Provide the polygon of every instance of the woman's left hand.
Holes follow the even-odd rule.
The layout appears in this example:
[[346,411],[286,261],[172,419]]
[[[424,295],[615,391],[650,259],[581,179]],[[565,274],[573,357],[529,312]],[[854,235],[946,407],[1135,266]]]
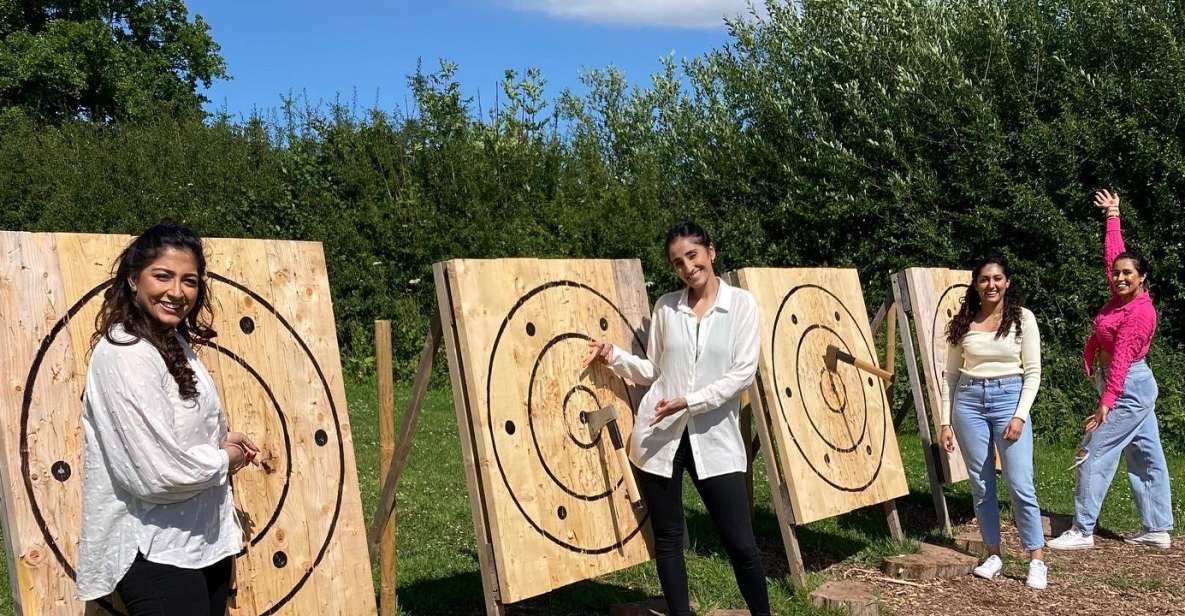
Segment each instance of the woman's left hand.
[[1004,439],[1010,441],[1016,441],[1020,436],[1024,427],[1024,420],[1014,416],[1010,421],[1006,427],[1003,436]]
[[1100,403],[1100,404],[1094,413],[1086,420],[1084,432],[1087,434],[1091,433],[1104,423],[1111,409],[1108,407]]
[[654,418],[649,425],[653,426],[671,416],[686,409],[688,405],[684,397],[679,397],[672,400],[661,399],[656,406]]

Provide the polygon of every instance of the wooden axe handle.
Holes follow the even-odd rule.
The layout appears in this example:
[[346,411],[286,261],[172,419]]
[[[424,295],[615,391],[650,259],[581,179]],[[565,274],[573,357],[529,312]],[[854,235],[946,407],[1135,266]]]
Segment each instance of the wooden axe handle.
[[626,488],[628,497],[631,503],[636,504],[641,502],[641,498],[639,490],[636,483],[631,464],[625,449],[615,449],[615,451]]
[[850,364],[859,369],[872,374],[887,382],[890,382],[894,379],[892,373],[878,367],[874,364],[863,359],[857,358],[846,352],[837,349],[835,352],[837,360]]

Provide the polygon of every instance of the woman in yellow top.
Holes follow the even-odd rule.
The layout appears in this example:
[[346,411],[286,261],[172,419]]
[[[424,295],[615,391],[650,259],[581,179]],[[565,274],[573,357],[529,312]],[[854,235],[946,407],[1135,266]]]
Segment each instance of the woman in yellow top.
[[1047,587],[1047,573],[1043,558],[1044,539],[1033,477],[1033,434],[1028,418],[1040,384],[1040,337],[1034,314],[1023,306],[1018,287],[1012,283],[1009,269],[1003,257],[994,256],[977,263],[960,311],[950,321],[947,330],[947,356],[942,391],[940,442],[948,452],[954,451],[954,438],[958,440],[969,476],[980,532],[990,555],[973,573],[989,580],[1001,574],[999,505],[997,500],[994,451],[999,451],[1015,520],[1025,548],[1032,555],[1026,585],[1037,590]]

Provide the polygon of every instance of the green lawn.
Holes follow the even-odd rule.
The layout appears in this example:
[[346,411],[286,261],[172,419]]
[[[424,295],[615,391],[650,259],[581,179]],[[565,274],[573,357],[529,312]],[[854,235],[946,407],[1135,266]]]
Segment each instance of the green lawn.
[[[481,586],[451,395],[445,387],[429,393],[399,494],[399,604],[405,614],[481,613]],[[808,570],[817,571],[834,562],[857,560],[874,564],[882,554],[903,549],[889,541],[881,509],[876,507],[801,527],[797,532]],[[691,542],[688,564],[693,597],[702,610],[718,607],[743,607],[730,567],[695,491],[688,481],[685,491]],[[597,580],[579,583],[518,605],[520,613],[561,614],[605,613],[610,605],[659,594],[659,585],[651,564],[644,564]],[[787,569],[759,455],[755,485],[756,529],[766,558],[772,604],[777,614],[823,614],[805,599],[805,593],[794,593],[786,578]],[[347,385],[364,508],[369,519],[378,498],[376,396],[373,380]],[[912,494],[898,501],[902,520],[911,539],[926,539],[932,531],[934,518],[918,437],[911,431],[898,436]],[[1072,513],[1073,477],[1066,470],[1072,463],[1073,445],[1038,445],[1036,465],[1038,494],[1044,510]],[[1126,482],[1120,472],[1106,501],[1100,524],[1117,533],[1139,528]],[[948,502],[956,523],[971,519],[970,495],[966,483],[948,489]],[[1185,457],[1169,459],[1176,486],[1185,485]],[[1174,494],[1174,516],[1185,520],[1185,499],[1180,488]],[[13,612],[7,584],[0,595],[0,615]],[[406,402],[407,388],[399,388],[399,409]],[[819,584],[824,578],[814,573],[810,583]]]

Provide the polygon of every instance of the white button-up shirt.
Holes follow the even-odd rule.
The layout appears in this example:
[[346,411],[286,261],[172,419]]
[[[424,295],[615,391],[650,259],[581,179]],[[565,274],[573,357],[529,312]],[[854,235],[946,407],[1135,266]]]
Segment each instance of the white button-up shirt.
[[[629,459],[641,470],[664,477],[672,476],[674,457],[683,433],[687,431],[698,477],[705,478],[747,470],[748,462],[739,422],[740,393],[754,381],[760,347],[760,315],[752,293],[721,282],[714,306],[698,320],[688,303],[686,290],[665,294],[656,302],[648,338],[647,360],[615,347],[608,365],[614,373],[637,384],[652,385],[640,402],[629,444]],[[657,402],[679,398],[686,398],[688,408],[650,427]]]
[[243,540],[228,479],[228,455],[219,446],[228,431],[212,377],[185,342],[181,343],[197,380],[198,398],[183,401],[159,351],[145,340],[136,341],[120,327],[113,329],[113,338],[128,345],[113,344],[104,337],[97,344],[89,363],[83,406],[85,449],[77,588],[79,599],[91,600],[111,593],[130,567],[138,551],[149,561],[189,569],[204,568],[240,551]]

